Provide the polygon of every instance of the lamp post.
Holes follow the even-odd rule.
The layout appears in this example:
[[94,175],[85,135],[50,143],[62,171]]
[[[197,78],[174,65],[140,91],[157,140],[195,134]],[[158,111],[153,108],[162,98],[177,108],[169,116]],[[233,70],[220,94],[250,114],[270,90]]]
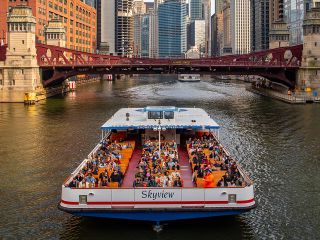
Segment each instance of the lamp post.
[[161,122],[159,119],[158,123],[158,127],[153,129],[156,131],[158,131],[158,137],[159,145],[158,143],[159,147],[159,158],[161,154],[161,152],[160,154],[161,150],[161,130],[164,131],[167,129],[163,127],[161,127]]

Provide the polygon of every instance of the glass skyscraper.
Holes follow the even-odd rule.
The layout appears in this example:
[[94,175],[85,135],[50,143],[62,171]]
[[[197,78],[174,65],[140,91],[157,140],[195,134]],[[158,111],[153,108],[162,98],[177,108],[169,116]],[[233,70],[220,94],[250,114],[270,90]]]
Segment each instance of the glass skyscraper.
[[303,41],[303,30],[302,26],[305,13],[308,10],[313,6],[313,0],[284,0],[284,19],[288,24],[288,26],[290,34],[290,44],[292,45],[301,44]]
[[187,49],[187,28],[186,30],[187,22],[187,5],[185,0],[168,0],[158,6],[158,21],[159,53],[159,57],[163,58],[168,57],[179,57],[183,56]]
[[146,14],[142,16],[141,25],[141,56],[144,57],[148,57],[150,56],[149,52],[150,48],[150,15],[148,14]]
[[202,20],[203,18],[203,5],[202,0],[190,0],[190,20]]

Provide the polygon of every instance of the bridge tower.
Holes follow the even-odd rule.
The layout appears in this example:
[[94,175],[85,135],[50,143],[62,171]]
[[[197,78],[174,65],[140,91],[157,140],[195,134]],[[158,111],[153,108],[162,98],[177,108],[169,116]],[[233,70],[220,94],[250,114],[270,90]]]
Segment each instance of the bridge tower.
[[66,31],[61,20],[57,19],[53,19],[48,22],[48,25],[45,30],[45,34],[46,44],[49,45],[53,45],[61,47],[66,47]]
[[6,60],[0,63],[0,68],[2,68],[3,76],[3,84],[0,89],[0,102],[24,102],[24,97],[26,92],[42,91],[42,84],[40,80],[39,67],[37,61],[36,42],[35,44],[36,34],[36,18],[32,15],[32,11],[31,7],[24,5],[19,5],[12,8],[7,16],[8,34],[8,44],[6,52]]
[[320,92],[320,3],[316,2],[314,7],[307,11],[303,22],[303,26],[304,42],[303,47],[301,67],[298,73],[297,90],[306,92],[311,95],[311,94],[319,96]]

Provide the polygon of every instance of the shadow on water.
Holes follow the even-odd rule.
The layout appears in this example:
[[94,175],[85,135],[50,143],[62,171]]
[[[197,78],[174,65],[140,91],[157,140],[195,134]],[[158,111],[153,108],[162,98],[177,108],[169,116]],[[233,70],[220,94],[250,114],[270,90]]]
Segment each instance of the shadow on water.
[[220,217],[208,219],[182,221],[162,223],[163,230],[157,233],[153,229],[153,223],[147,222],[128,221],[100,219],[98,218],[86,218],[72,217],[69,221],[64,223],[64,231],[60,236],[61,239],[120,239],[134,239],[145,240],[154,239],[175,240],[198,239],[236,239],[254,239],[252,230],[241,217],[235,216],[229,216],[227,217]]

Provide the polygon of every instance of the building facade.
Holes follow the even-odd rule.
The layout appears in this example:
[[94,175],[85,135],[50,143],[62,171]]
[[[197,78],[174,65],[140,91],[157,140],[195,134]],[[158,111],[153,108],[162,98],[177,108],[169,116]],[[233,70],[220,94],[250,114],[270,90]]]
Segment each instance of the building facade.
[[206,38],[205,29],[205,20],[195,20],[190,23],[190,46],[193,47],[193,46],[197,48],[200,53],[201,56],[205,56],[206,50],[206,41],[205,36]]
[[0,28],[1,38],[5,35],[4,40],[5,44],[7,40],[6,34],[7,30],[6,20],[5,22],[2,16],[6,16],[11,7],[23,4],[31,7],[33,15],[36,17],[36,42],[45,43],[45,27],[51,19],[57,19],[61,20],[66,30],[66,47],[80,51],[93,52],[96,50],[96,11],[94,2],[88,1],[88,5],[84,0],[57,0],[43,1],[45,0],[31,1],[17,0],[15,1],[2,1],[6,2],[1,14]]
[[269,48],[269,0],[251,0],[251,27],[252,31],[251,33],[252,51],[257,51],[264,50]]
[[223,17],[223,21],[222,19],[223,25],[223,30],[222,49],[222,55],[225,55],[232,54],[232,41],[231,16],[231,7],[230,0],[224,0],[223,5],[223,12],[222,10]]
[[187,49],[187,33],[186,29],[187,21],[187,6],[185,0],[168,0],[158,5],[158,25],[159,57],[163,58],[170,57],[183,57]]
[[116,0],[107,0],[109,1],[98,0],[97,3],[97,47],[100,53],[107,54],[116,54],[116,42],[115,44],[116,34]]
[[134,51],[133,51],[135,56],[141,56],[142,46],[141,47],[142,29],[142,19],[144,15],[146,12],[146,6],[143,0],[141,0],[133,2],[133,17],[134,25],[133,29],[134,33]]
[[211,18],[211,56],[219,56],[222,54],[223,44],[223,34],[224,36],[223,27],[223,12],[224,0],[216,0],[215,3],[215,13]]
[[294,45],[303,43],[303,20],[305,16],[307,11],[312,7],[315,1],[313,0],[283,0],[283,6],[284,20],[287,24],[289,30],[290,36],[290,45]]
[[203,18],[203,5],[202,0],[190,0],[189,6],[190,18],[191,22],[193,20],[202,20]]
[[150,25],[151,27],[150,18],[151,18],[149,14],[145,14],[142,16],[141,23],[141,57],[150,57],[150,36],[151,32]]
[[250,0],[236,0],[230,1],[231,29],[231,38],[232,54],[245,54],[251,52],[251,23],[250,25],[251,11]]
[[134,39],[133,8],[133,0],[117,0],[116,3],[116,30],[115,34],[116,38],[115,45],[116,43],[116,51],[118,55],[125,56],[131,56],[133,55],[134,47]]

